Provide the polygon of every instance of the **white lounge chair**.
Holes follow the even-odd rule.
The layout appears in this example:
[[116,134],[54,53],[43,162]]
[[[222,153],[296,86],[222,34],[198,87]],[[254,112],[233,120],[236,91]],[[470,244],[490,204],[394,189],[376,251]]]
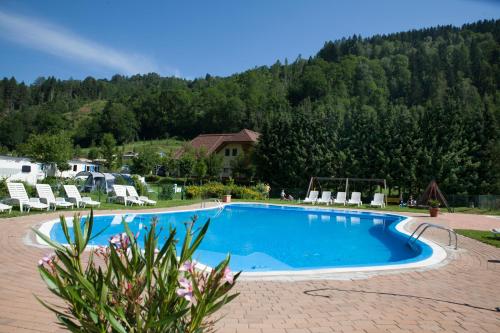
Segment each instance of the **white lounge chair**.
[[128,193],[130,198],[133,198],[142,202],[148,205],[156,205],[157,202],[154,200],[152,200],[145,196],[139,196],[135,187],[133,186],[126,186],[126,189]]
[[4,204],[0,203],[0,212],[3,212],[8,211],[9,213],[10,214],[12,210],[12,206],[11,206]]
[[73,208],[74,204],[70,202],[68,202],[63,198],[59,198],[61,197],[56,198],[53,193],[52,189],[49,184],[36,184],[36,189],[39,197],[41,201],[42,202],[52,207],[53,207],[55,211],[57,207],[66,208]]
[[346,192],[337,192],[337,195],[335,199],[334,200],[334,204],[343,204],[345,207],[346,203]]
[[92,200],[90,197],[81,197],[80,193],[76,187],[75,185],[64,185],[64,188],[69,201],[74,203],[79,209],[80,207],[84,208],[87,206],[94,207],[98,207],[100,206],[100,202]]
[[382,193],[375,193],[374,195],[374,199],[371,201],[370,206],[376,206],[381,208],[385,207],[384,194]]
[[25,208],[28,212],[32,209],[49,210],[49,205],[40,202],[39,198],[29,198],[24,186],[22,183],[7,183],[9,193],[11,198],[7,200],[14,205],[19,206],[21,213]]
[[322,204],[323,203],[327,205],[329,205],[330,204],[332,200],[331,199],[331,192],[329,191],[323,191],[322,194],[321,199],[320,197],[317,201],[318,204]]
[[491,231],[495,237],[499,237],[500,235],[500,228],[493,228]]
[[303,202],[305,203],[309,203],[313,204],[317,201],[319,192],[317,191],[310,191],[309,196],[305,198]]
[[361,193],[359,192],[353,192],[351,193],[351,197],[348,201],[347,204],[350,205],[354,205],[361,206],[362,204],[361,197]]
[[126,186],[122,185],[113,185],[113,190],[115,194],[113,198],[114,201],[117,202],[123,203],[126,207],[129,202],[132,206],[134,204],[138,205],[142,205],[145,204],[141,201],[135,198],[128,196]]

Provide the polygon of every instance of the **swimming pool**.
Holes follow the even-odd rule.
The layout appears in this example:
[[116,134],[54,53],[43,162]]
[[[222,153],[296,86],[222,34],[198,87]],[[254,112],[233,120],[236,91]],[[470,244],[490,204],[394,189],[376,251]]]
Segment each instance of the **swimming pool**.
[[[133,233],[139,232],[139,243],[143,242],[143,236],[152,218],[156,216],[163,229],[161,237],[166,236],[170,226],[177,228],[179,240],[184,237],[184,223],[197,214],[200,226],[210,217],[211,225],[195,256],[197,261],[208,266],[212,266],[223,260],[227,253],[231,253],[231,266],[233,270],[241,270],[245,272],[286,272],[317,270],[330,270],[350,268],[404,267],[427,261],[434,253],[432,244],[420,240],[413,249],[406,244],[407,236],[399,227],[406,217],[395,215],[353,211],[257,204],[230,204],[221,209],[217,208],[170,212],[95,216],[93,233],[106,229],[103,233],[91,241],[91,245],[107,245],[111,235],[123,232],[121,222],[123,217]],[[57,220],[43,225],[41,229],[53,239],[63,243],[64,238],[61,226]]]

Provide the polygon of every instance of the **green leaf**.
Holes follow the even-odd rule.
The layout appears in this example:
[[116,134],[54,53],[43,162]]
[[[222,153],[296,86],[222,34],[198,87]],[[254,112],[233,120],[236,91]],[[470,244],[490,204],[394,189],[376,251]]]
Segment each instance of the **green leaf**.
[[106,317],[109,321],[112,327],[116,330],[121,333],[127,333],[127,332],[123,326],[121,325],[119,321],[117,321],[113,314],[108,311],[105,311],[105,315]]

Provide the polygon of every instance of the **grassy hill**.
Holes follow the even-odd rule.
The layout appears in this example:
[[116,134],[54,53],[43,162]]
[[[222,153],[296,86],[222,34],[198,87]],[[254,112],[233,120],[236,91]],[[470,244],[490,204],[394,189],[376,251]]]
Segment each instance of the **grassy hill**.
[[[121,146],[118,146],[119,151],[123,151],[125,152],[132,151],[139,152],[147,148],[149,148],[156,152],[163,152],[167,153],[170,151],[175,150],[182,146],[185,141],[174,139],[161,139],[163,140],[139,141],[133,142],[125,144]],[[89,152],[90,148],[84,148],[80,150],[83,157],[87,156],[88,152]]]

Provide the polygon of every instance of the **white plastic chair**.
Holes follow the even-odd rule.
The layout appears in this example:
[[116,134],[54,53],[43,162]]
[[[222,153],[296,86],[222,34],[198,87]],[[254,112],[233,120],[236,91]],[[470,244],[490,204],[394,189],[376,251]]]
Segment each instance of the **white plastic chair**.
[[370,206],[378,207],[382,208],[385,207],[384,194],[382,193],[375,193],[374,195],[374,199],[371,201]]
[[319,192],[317,191],[310,191],[309,196],[305,198],[303,202],[305,203],[309,203],[313,204],[317,201]]
[[330,204],[332,200],[331,199],[331,192],[329,191],[323,191],[322,194],[321,198],[317,200],[317,203],[320,204],[324,203],[324,204],[328,205]]
[[92,200],[90,197],[81,197],[80,193],[76,187],[75,185],[64,185],[64,188],[69,201],[75,203],[78,208],[81,207],[85,208],[87,206],[95,207],[99,207],[100,206],[100,202]]
[[28,213],[30,209],[49,210],[50,206],[46,204],[40,202],[39,198],[29,198],[24,186],[22,183],[7,183],[9,193],[11,198],[8,201],[20,207],[20,210],[22,213],[25,207]]
[[12,206],[0,203],[0,212],[3,212],[8,211],[9,213],[10,214],[12,210]]
[[156,205],[157,202],[148,198],[149,197],[143,196],[139,196],[135,187],[133,186],[126,186],[126,189],[129,195],[129,198],[132,198],[141,201],[146,204],[151,205]]
[[142,205],[145,204],[141,201],[133,197],[128,196],[126,186],[122,185],[113,185],[113,190],[115,194],[114,199],[116,201],[122,203],[123,203],[126,207],[129,202],[132,206],[134,204],[138,205]]
[[36,189],[39,197],[42,202],[52,207],[53,207],[55,211],[57,207],[66,208],[73,208],[74,204],[70,202],[66,202],[64,198],[55,198],[52,189],[49,184],[36,184]]
[[357,205],[358,207],[362,205],[361,197],[361,193],[359,192],[353,192],[351,193],[351,197],[348,201],[347,204],[350,205]]
[[346,203],[346,192],[337,192],[337,195],[335,199],[334,198],[334,203],[337,204],[343,204],[345,207]]

